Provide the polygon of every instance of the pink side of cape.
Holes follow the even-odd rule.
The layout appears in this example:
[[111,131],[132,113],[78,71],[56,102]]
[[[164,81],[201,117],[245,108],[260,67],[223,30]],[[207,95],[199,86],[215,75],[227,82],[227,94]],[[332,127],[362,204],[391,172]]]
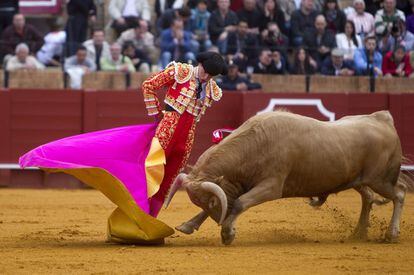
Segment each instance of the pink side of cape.
[[105,170],[111,174],[121,182],[130,193],[136,203],[144,212],[149,213],[149,204],[147,194],[147,187],[145,169],[145,160],[149,151],[152,139],[155,133],[156,124],[148,124],[144,125],[139,125],[122,127],[88,133],[69,137],[54,141],[40,146],[28,152],[19,159],[20,167],[32,167],[64,169],[95,168],[100,168]]

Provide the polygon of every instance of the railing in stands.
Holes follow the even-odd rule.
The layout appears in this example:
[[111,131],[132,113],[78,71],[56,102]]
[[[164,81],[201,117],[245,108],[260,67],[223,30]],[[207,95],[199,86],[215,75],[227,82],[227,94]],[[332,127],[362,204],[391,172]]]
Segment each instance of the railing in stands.
[[[302,75],[268,75],[252,74],[251,80],[262,84],[262,91],[266,93],[288,92],[289,93],[369,93],[374,91],[378,93],[414,93],[414,78],[389,78],[379,77],[374,80],[364,76],[341,77],[317,75],[308,76]],[[69,88],[69,76],[58,69],[48,69],[41,71],[20,71],[8,72],[0,70],[0,87],[7,88],[23,88],[56,89]],[[136,89],[140,87],[142,83],[149,75],[140,73],[102,72],[95,72],[84,75],[82,88],[92,90],[117,90]]]

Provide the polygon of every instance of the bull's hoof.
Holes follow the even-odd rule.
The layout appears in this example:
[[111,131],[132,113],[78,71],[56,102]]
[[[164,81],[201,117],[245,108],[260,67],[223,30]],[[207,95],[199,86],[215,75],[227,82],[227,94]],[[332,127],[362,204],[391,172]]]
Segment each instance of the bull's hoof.
[[175,227],[175,229],[185,234],[192,234],[194,231],[194,226],[190,223],[185,222],[185,223],[182,224],[182,225]]
[[235,230],[234,228],[230,229],[226,229],[222,228],[221,234],[222,242],[225,245],[230,245],[233,241],[235,238]]
[[399,242],[399,238],[398,233],[392,232],[387,231],[385,235],[384,242],[389,243],[397,243]]

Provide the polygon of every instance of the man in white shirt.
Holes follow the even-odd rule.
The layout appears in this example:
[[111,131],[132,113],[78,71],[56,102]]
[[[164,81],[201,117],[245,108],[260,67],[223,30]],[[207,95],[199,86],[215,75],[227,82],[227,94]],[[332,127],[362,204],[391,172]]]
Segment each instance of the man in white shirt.
[[31,70],[44,69],[44,65],[39,62],[35,57],[31,56],[29,56],[29,48],[26,43],[21,43],[16,46],[15,53],[16,55],[11,57],[7,62],[6,69],[7,71],[24,70]]
[[105,41],[105,35],[103,30],[101,29],[94,29],[92,39],[90,39],[84,42],[83,45],[87,50],[87,58],[95,62],[97,72],[101,70],[100,65],[100,61],[101,57],[109,57],[110,55],[110,47],[109,43]]
[[374,21],[374,16],[369,13],[365,12],[365,10],[366,6],[364,0],[354,0],[353,5],[354,11],[349,13],[348,18],[348,20],[353,21],[355,25],[355,30],[356,34],[359,34],[362,40],[366,37],[369,36],[374,35],[375,30]]
[[113,21],[112,21],[111,25],[119,35],[119,34],[128,29],[136,26],[138,18],[144,19],[149,22],[151,18],[150,8],[147,0],[111,0],[109,4],[108,10],[111,17]]
[[44,38],[44,43],[40,50],[36,54],[36,56],[39,61],[46,66],[61,66],[61,58],[63,54],[63,47],[65,43],[66,39],[66,32],[62,30],[58,24],[52,25],[52,30]]

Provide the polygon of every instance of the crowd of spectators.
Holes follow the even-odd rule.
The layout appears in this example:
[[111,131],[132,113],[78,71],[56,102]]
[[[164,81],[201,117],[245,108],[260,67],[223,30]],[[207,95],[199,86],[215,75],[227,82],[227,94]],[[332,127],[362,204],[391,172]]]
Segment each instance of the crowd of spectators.
[[[97,9],[93,0],[67,0],[67,19],[65,25],[53,24],[49,33],[43,35],[33,26],[25,22],[25,16],[19,13],[17,1],[5,0],[0,2],[0,59],[5,70],[42,69],[46,67],[60,67],[70,75],[82,75],[91,71],[149,72],[166,67],[171,61],[194,62],[198,52],[208,50],[221,53],[230,65],[230,75],[221,79],[221,85],[239,90],[255,89],[255,84],[248,81],[249,74],[316,74],[340,76],[365,75],[392,77],[411,77],[414,64],[414,0],[354,0],[352,6],[342,9],[339,0],[156,0],[154,7],[149,6],[148,0],[110,0],[107,13],[111,16],[108,25],[102,28],[96,28]],[[88,26],[92,29],[89,35]]]

